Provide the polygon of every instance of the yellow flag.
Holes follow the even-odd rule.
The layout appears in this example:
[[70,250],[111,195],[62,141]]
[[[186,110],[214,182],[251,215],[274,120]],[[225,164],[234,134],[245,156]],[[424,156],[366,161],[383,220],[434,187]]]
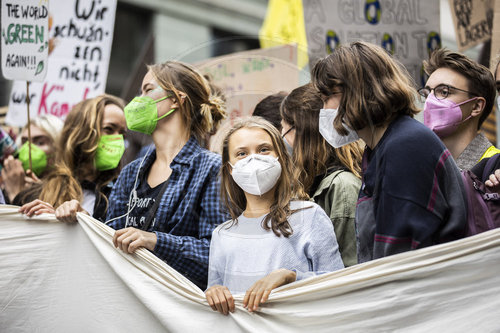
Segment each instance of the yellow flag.
[[308,63],[307,46],[307,42],[305,28],[302,0],[269,0],[266,17],[260,31],[259,37],[261,48],[267,48],[280,45],[296,43],[298,48],[298,65],[301,69]]

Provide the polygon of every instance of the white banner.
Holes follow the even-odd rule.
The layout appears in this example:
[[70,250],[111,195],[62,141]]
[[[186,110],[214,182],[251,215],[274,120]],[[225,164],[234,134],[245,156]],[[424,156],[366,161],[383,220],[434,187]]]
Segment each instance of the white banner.
[[319,58],[323,57],[330,53],[339,45],[361,40],[373,43],[383,47],[392,54],[406,67],[416,82],[418,86],[424,86],[426,79],[422,66],[422,60],[427,59],[429,52],[441,46],[440,30],[440,3],[436,0],[303,0],[304,10],[304,15],[311,68]]
[[[45,114],[50,114],[64,118],[74,105],[84,99],[104,93],[105,89],[112,43],[116,6],[116,0],[50,0],[49,29],[50,35],[49,46],[48,69],[47,77],[43,82],[30,85],[30,107],[32,117]],[[15,126],[23,126],[27,122],[26,113],[26,83],[16,81],[12,89],[6,123]]]
[[48,0],[3,0],[1,8],[2,13],[1,18],[1,44],[2,54],[1,63],[2,72],[5,78],[10,80],[43,81],[47,72],[48,40]]
[[45,220],[29,220],[17,213],[17,207],[0,205],[0,327],[2,332],[278,332],[451,332],[497,332],[500,326],[500,264],[500,229],[495,230],[457,241],[388,257],[290,284],[274,291],[269,300],[258,313],[249,313],[242,306],[243,295],[235,295],[236,311],[228,316],[213,312],[205,300],[204,293],[184,277],[146,250],[142,249],[130,256],[114,248],[111,240],[114,230],[85,215],[79,215],[79,224],[64,224],[47,215]]

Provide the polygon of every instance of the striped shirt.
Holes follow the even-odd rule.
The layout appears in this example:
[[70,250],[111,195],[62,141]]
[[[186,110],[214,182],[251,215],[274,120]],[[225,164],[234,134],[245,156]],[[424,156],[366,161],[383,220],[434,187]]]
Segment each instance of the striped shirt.
[[362,262],[463,237],[467,215],[465,191],[459,170],[449,152],[437,136],[422,124],[407,116],[401,116],[392,122],[373,151],[367,147],[363,159],[363,181],[357,204],[356,219],[358,250],[358,261]]

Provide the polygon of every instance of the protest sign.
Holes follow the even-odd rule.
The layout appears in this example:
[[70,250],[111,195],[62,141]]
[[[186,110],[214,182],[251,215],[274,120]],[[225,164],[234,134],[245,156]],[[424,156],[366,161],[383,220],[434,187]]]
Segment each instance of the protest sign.
[[456,35],[458,50],[462,52],[478,44],[490,39],[492,34],[493,16],[493,0],[449,0],[450,7]]
[[[103,93],[105,89],[113,33],[116,4],[116,0],[77,0],[73,1],[57,0],[51,0],[51,10],[48,14],[52,24],[49,33],[49,49],[48,65],[49,69],[46,79],[40,83],[35,83],[30,86],[30,104],[34,115],[51,114],[63,118],[71,109],[73,105],[86,98],[93,97]],[[26,122],[26,95],[24,83],[15,81],[13,85],[6,122],[10,125],[17,126],[23,126]]]
[[440,12],[439,1],[433,0],[303,0],[305,21],[310,63],[313,66],[318,59],[330,53],[339,45],[361,40],[382,46],[406,67],[419,86],[425,84],[426,79],[422,66],[422,60],[428,58],[429,52],[441,46],[440,28]]
[[494,11],[492,27],[491,53],[490,54],[490,68],[494,74],[495,72],[497,63],[498,63],[500,51],[500,0],[494,0]]
[[288,44],[297,43],[298,53],[298,65],[301,69],[307,64],[308,60],[307,49],[302,0],[269,0],[266,16],[262,26],[259,32],[259,40],[262,48],[267,48],[275,46]]
[[[212,82],[223,90],[227,99],[227,105],[228,118],[222,128],[232,125],[236,119],[252,114],[256,104],[266,96],[282,91],[290,91],[298,86],[300,70],[297,65],[297,45],[286,45],[271,48],[246,51],[210,59],[196,65],[201,72],[212,78]],[[211,147],[218,147],[220,138],[219,132],[212,141]]]
[[[1,46],[2,50],[1,65],[3,76],[10,80],[39,81],[43,81],[47,72],[48,42],[48,0],[8,0],[2,2],[1,27]],[[25,90],[25,83],[23,87]]]

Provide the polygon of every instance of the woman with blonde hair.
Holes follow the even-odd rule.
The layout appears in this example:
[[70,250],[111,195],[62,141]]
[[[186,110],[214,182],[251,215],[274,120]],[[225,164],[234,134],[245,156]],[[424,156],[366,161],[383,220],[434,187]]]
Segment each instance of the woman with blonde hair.
[[323,105],[321,98],[311,84],[307,84],[293,90],[284,100],[281,105],[282,127],[282,138],[293,147],[292,159],[294,168],[293,176],[300,181],[313,201],[323,208],[332,221],[337,239],[341,256],[346,267],[351,266],[357,263],[355,216],[357,198],[361,184],[361,167],[362,149],[357,141],[338,148],[335,148],[328,144],[319,131],[320,110]]
[[41,178],[48,174],[55,162],[56,150],[56,146],[64,123],[61,119],[55,116],[47,114],[38,116],[31,119],[30,123],[31,139],[32,170],[30,170],[29,157],[28,130],[28,124],[23,128],[17,142],[17,146],[20,147],[17,160],[11,154],[4,162],[1,174],[9,202],[13,202],[16,196],[22,191],[35,183],[39,182]]
[[356,42],[336,48],[333,53],[317,62],[312,71],[312,82],[324,101],[324,107],[320,115],[320,131],[327,141],[336,148],[361,138],[366,145],[362,163],[363,181],[359,195],[356,214],[356,222],[358,241],[358,261],[362,262],[463,237],[466,219],[466,202],[460,173],[450,153],[436,135],[412,117],[418,112],[415,102],[416,96],[408,73],[381,47],[363,42]]
[[266,302],[271,291],[278,287],[310,276],[343,268],[332,224],[322,209],[314,203],[302,200],[307,198],[300,183],[294,178],[290,158],[279,132],[271,123],[259,117],[253,117],[236,123],[225,137],[223,145],[221,178],[222,200],[231,213],[231,219],[217,227],[213,232],[210,252],[208,288],[205,293],[208,302],[214,311],[218,311],[226,315],[235,310],[232,294],[246,292],[243,304],[250,311],[256,311],[261,303]]
[[123,111],[124,105],[122,99],[109,95],[102,95],[97,97],[85,100],[75,105],[67,116],[58,143],[55,165],[40,185],[20,193],[17,200],[17,204],[24,204],[20,211],[30,216],[45,213],[52,213],[64,203],[63,208],[69,205],[78,211],[85,211],[96,218],[103,220],[105,216],[108,204],[107,197],[112,189],[108,186],[116,178],[120,170],[120,161],[124,151],[124,144],[123,135],[126,129],[125,119]]
[[226,115],[225,104],[221,96],[211,90],[209,82],[192,66],[177,61],[168,61],[162,64],[152,65],[142,81],[142,95],[135,98],[124,108],[128,129],[151,135],[155,146],[145,156],[132,162],[123,169],[111,194],[107,220],[108,225],[117,230],[114,236],[114,245],[127,253],[132,253],[141,247],[145,247],[204,290],[207,280],[209,247],[212,230],[227,218],[221,207],[218,197],[219,188],[218,173],[220,166],[220,156],[201,147],[201,143],[208,133],[212,132]]

